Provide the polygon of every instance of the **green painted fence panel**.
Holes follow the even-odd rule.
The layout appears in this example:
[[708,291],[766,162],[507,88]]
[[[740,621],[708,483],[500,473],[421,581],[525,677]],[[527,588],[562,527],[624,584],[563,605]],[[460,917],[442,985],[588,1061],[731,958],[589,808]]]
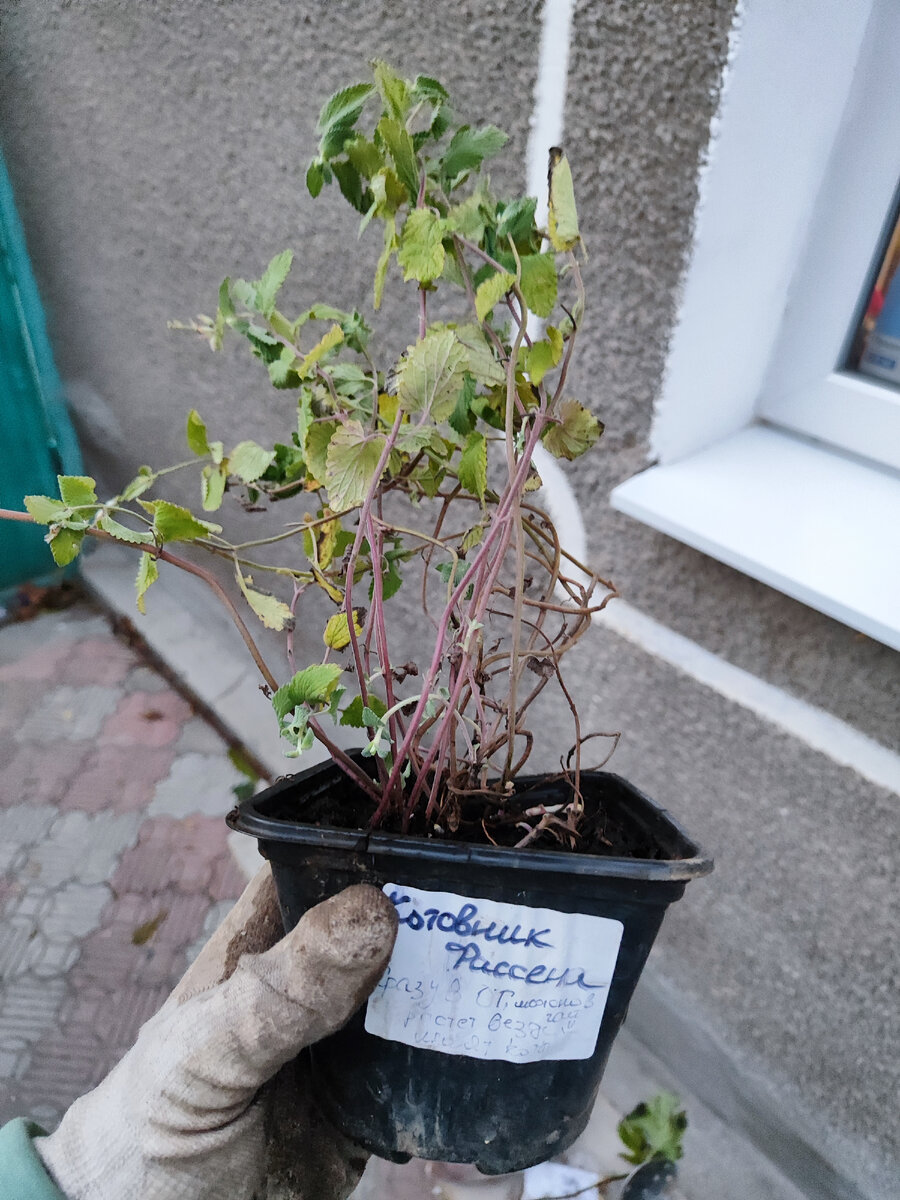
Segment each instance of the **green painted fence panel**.
[[[62,400],[60,384],[47,334],[45,319],[28,258],[23,232],[14,204],[10,179],[0,156],[0,507],[22,509],[22,496],[33,493],[57,495],[56,474],[79,474],[83,470],[78,445]],[[40,528],[0,520],[0,591],[32,579],[46,580],[58,573]]]

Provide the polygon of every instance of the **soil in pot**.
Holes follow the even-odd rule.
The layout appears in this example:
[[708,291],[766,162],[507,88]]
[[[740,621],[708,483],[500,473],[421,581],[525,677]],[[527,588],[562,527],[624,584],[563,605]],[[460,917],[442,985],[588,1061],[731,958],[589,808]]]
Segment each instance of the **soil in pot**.
[[[607,773],[584,774],[582,785],[594,840],[589,854],[542,847],[514,850],[481,836],[481,844],[458,840],[468,824],[463,810],[456,838],[420,837],[336,827],[325,821],[353,821],[355,810],[368,816],[372,806],[360,794],[358,811],[346,806],[353,785],[330,763],[282,781],[235,809],[228,822],[259,839],[260,851],[271,861],[286,927],[291,928],[308,908],[352,883],[366,881],[380,885],[396,903],[402,924],[390,966],[369,1002],[343,1030],[312,1049],[312,1062],[319,1095],[328,1115],[345,1133],[379,1156],[400,1162],[415,1157],[473,1163],[489,1175],[518,1170],[562,1152],[583,1131],[609,1052],[668,904],[679,898],[688,880],[712,870],[712,862],[667,813],[625,781]],[[524,779],[521,800],[529,805],[567,800],[559,785]]]

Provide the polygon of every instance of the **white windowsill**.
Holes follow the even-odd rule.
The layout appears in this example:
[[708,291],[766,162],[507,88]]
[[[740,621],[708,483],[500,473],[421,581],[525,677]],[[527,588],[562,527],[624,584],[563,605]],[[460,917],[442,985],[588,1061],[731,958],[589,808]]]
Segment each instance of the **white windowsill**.
[[872,466],[779,430],[756,424],[716,444],[673,463],[653,467],[615,488],[610,499],[615,508],[761,581],[895,649],[900,649],[900,477],[891,471]]

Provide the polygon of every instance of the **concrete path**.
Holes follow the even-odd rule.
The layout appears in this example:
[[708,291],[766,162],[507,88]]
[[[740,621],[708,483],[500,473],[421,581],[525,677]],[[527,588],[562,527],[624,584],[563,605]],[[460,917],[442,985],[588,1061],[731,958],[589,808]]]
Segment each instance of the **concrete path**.
[[115,637],[105,616],[81,601],[75,607],[0,628],[0,1121],[27,1114],[51,1128],[71,1101],[97,1083],[133,1042],[141,1024],[158,1008],[192,955],[240,892],[245,881],[227,847],[223,816],[233,801],[231,787],[240,778],[228,759],[226,744],[134,650]]

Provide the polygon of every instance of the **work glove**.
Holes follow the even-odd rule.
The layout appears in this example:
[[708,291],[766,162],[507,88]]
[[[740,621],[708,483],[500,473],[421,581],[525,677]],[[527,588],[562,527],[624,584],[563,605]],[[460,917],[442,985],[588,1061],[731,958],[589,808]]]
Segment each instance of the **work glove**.
[[284,936],[268,865],[254,879],[158,1013],[142,1027],[135,1045],[97,1088],[72,1104],[54,1134],[35,1140],[35,1147],[54,1181],[69,1200],[343,1200],[355,1188],[368,1156],[325,1121],[310,1093],[308,1063],[300,1050],[338,1030],[364,1001],[386,968],[398,926],[394,906],[374,886],[356,885],[307,912],[292,932]]

